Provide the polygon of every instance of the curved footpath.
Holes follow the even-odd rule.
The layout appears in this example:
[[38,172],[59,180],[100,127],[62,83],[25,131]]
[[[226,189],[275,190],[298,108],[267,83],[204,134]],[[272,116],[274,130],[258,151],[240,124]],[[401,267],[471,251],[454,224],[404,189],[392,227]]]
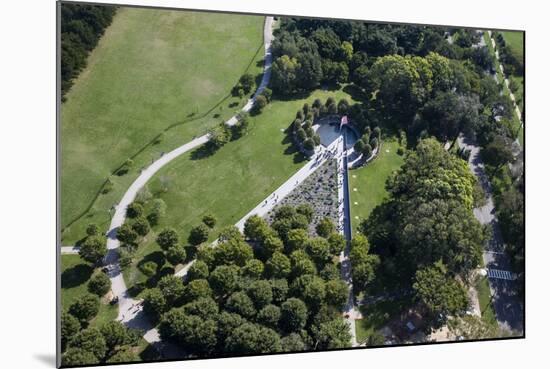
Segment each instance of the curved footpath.
[[[183,154],[207,142],[209,138],[207,133],[179,147],[164,155],[141,172],[139,176],[128,189],[117,206],[107,234],[107,253],[104,264],[108,269],[108,274],[111,281],[113,295],[118,298],[119,311],[117,319],[130,328],[137,328],[145,331],[144,339],[155,347],[167,357],[181,357],[181,350],[174,346],[161,343],[159,334],[143,312],[141,302],[130,297],[119,264],[118,248],[120,244],[116,237],[117,229],[124,224],[126,216],[126,208],[135,198],[138,192],[162,167]],[[247,113],[252,109],[257,96],[263,92],[270,81],[272,57],[271,50],[273,17],[266,17],[264,25],[264,46],[265,50],[264,69],[262,80],[255,93],[240,111]],[[73,246],[67,246],[60,248],[63,254],[76,254],[79,250]],[[238,114],[227,120],[226,124],[231,126],[238,122]]]

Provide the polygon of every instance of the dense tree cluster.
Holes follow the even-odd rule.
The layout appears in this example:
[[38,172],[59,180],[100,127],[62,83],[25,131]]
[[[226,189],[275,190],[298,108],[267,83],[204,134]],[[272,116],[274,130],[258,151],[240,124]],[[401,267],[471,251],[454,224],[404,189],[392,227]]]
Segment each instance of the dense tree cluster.
[[[380,256],[381,262],[380,266],[381,272],[401,281],[404,286],[413,286],[419,301],[425,306],[432,316],[446,316],[465,309],[463,290],[459,281],[464,281],[470,271],[481,263],[481,252],[485,237],[481,224],[473,217],[475,178],[470,172],[465,161],[444,150],[441,144],[433,139],[420,140],[415,150],[408,154],[404,164],[398,172],[388,179],[386,187],[390,195],[389,200],[374,209],[370,217],[361,223],[361,229],[372,245],[372,252]],[[435,301],[435,295],[443,299]]]
[[82,329],[77,320],[71,315],[65,312],[61,315],[62,363],[65,366],[88,365],[92,364],[122,362],[130,362],[141,361],[136,352],[142,333],[135,330],[128,329],[121,323],[117,321],[108,322],[99,327],[90,327]]
[[62,96],[64,96],[72,85],[73,80],[86,65],[89,52],[95,48],[99,39],[102,35],[104,31],[111,23],[117,8],[115,6],[74,4],[65,3],[61,5],[61,84]]
[[[160,321],[159,330],[162,338],[182,345],[190,355],[209,356],[220,354],[244,354],[349,347],[351,338],[348,325],[341,317],[341,310],[347,301],[348,291],[346,284],[340,279],[339,266],[335,258],[343,249],[345,241],[335,230],[333,224],[325,220],[319,228],[320,237],[309,237],[307,230],[312,218],[312,209],[306,204],[298,207],[282,206],[277,210],[271,225],[258,216],[252,216],[246,220],[243,234],[233,227],[222,230],[216,248],[205,244],[198,247],[196,260],[190,268],[185,281],[173,276],[163,276],[154,287],[143,292],[145,310],[152,319]],[[161,232],[157,242],[169,247],[177,242],[171,231]]]

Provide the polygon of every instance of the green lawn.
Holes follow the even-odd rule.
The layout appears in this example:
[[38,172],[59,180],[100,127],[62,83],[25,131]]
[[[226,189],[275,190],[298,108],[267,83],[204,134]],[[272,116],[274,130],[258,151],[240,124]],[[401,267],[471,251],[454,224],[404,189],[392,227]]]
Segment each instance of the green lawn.
[[365,342],[368,338],[382,328],[405,309],[410,306],[410,301],[403,299],[402,300],[386,301],[382,301],[365,306],[360,307],[363,318],[355,321],[355,325],[357,342],[361,343]]
[[[61,298],[62,310],[68,310],[71,304],[78,300],[83,294],[88,293],[87,286],[87,282],[94,272],[93,268],[85,262],[77,255],[62,255],[61,260]],[[106,322],[114,320],[118,313],[117,307],[102,301],[98,315],[91,321],[91,326],[99,326]]]
[[477,281],[476,285],[481,313],[482,313],[482,319],[490,324],[497,324],[496,318],[491,301],[491,294],[488,280],[486,277],[482,277]]
[[[156,231],[166,226],[174,227],[179,233],[182,239],[187,240],[190,228],[200,223],[203,215],[211,212],[218,220],[209,240],[214,240],[222,227],[234,224],[250,211],[263,199],[283,183],[305,163],[300,155],[296,153],[283,131],[293,120],[297,111],[306,101],[311,105],[315,98],[325,99],[332,95],[338,100],[343,97],[352,99],[340,89],[339,91],[317,91],[306,98],[288,101],[274,101],[266,107],[261,114],[250,119],[251,127],[248,135],[226,145],[209,157],[192,160],[193,152],[179,157],[160,171],[149,183],[149,188],[153,194],[157,194],[167,203],[167,211]],[[136,266],[145,257],[154,257],[153,252],[160,250],[154,241],[156,235],[150,234],[145,242],[139,246],[133,266],[127,269],[124,274],[129,289],[137,282],[142,282],[147,279]],[[160,191],[164,185],[168,188],[167,192]]]
[[[368,218],[372,210],[383,201],[387,194],[385,187],[386,180],[392,172],[396,171],[403,163],[403,157],[397,154],[397,150],[399,146],[398,142],[394,139],[382,139],[382,149],[378,157],[364,167],[349,172],[350,181],[351,207],[352,226],[355,230],[362,219]],[[358,189],[355,192],[354,188]]]
[[[208,128],[233,115],[244,103],[246,99],[227,97],[241,75],[247,71],[255,75],[261,75],[263,64],[263,17],[256,16],[127,8],[121,8],[94,51],[90,55],[87,67],[76,81],[61,108],[61,194],[61,224],[65,229],[62,236],[63,244],[72,244],[85,235],[83,231],[88,223],[94,222],[106,229],[109,222],[108,209],[120,199],[141,168],[168,151],[205,132]],[[114,190],[93,202],[104,181],[130,156],[135,160],[134,169],[124,176],[112,176]],[[155,137],[168,128],[161,143],[154,145],[149,144]],[[85,216],[67,228],[68,224],[84,212]],[[85,212],[92,201],[93,207]]]

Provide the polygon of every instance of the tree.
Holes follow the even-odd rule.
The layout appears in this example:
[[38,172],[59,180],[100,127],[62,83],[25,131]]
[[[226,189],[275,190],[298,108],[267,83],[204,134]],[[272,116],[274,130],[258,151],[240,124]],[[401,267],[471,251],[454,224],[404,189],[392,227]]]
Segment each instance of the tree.
[[338,267],[335,263],[327,263],[320,272],[320,276],[325,280],[327,281],[331,280],[340,279],[340,271]]
[[167,249],[166,252],[166,257],[169,262],[174,266],[184,262],[186,259],[187,255],[184,247],[180,245],[175,245]]
[[273,301],[273,296],[270,282],[266,280],[257,280],[250,282],[246,288],[247,294],[252,300],[256,308],[260,309]]
[[288,298],[281,306],[281,321],[282,327],[285,331],[290,332],[295,332],[301,330],[305,326],[307,318],[308,313],[307,308],[304,302],[297,298]]
[[268,227],[268,226],[264,219],[257,215],[253,215],[246,219],[244,226],[244,235],[249,239],[254,241],[258,241],[262,239]]
[[204,319],[212,319],[217,315],[219,310],[218,305],[212,298],[208,297],[202,297],[187,304],[183,307],[186,314],[191,315],[195,315],[200,317]]
[[200,297],[212,297],[212,290],[207,280],[203,279],[197,279],[192,281],[191,281],[185,286],[184,299],[187,303],[188,302],[198,299]]
[[302,287],[301,296],[311,309],[320,306],[325,299],[326,293],[325,282],[319,277],[309,275],[305,275],[297,278],[294,282],[295,282],[301,278],[305,278],[306,281]]
[[269,304],[262,308],[258,313],[257,317],[257,321],[263,325],[276,329],[278,328],[279,320],[280,322],[281,312],[279,307],[271,304]]
[[208,278],[209,274],[209,271],[208,266],[204,261],[200,260],[196,260],[190,267],[187,273],[187,280],[190,281],[198,279],[204,279]]
[[166,275],[161,278],[157,285],[159,289],[163,295],[166,301],[167,305],[171,306],[182,298],[185,292],[185,288],[180,278],[174,275]]
[[302,352],[302,351],[306,350],[306,346],[299,334],[295,333],[291,333],[281,339],[282,351],[285,352]]
[[266,267],[266,271],[269,276],[273,278],[286,278],[289,274],[291,270],[291,263],[287,256],[282,253],[278,252],[273,254],[273,256],[267,261],[265,265]]
[[416,273],[413,287],[417,299],[426,307],[433,317],[439,314],[443,315],[443,320],[449,315],[456,315],[465,311],[468,306],[468,294],[464,287],[456,280],[447,276],[448,271],[445,265],[439,261],[430,266],[419,269]]
[[126,245],[135,245],[138,238],[138,234],[129,223],[124,223],[117,231],[116,236],[118,240],[122,243]]
[[247,261],[245,265],[241,270],[242,274],[246,277],[248,277],[254,279],[260,278],[264,271],[264,265],[260,260],[254,259],[250,259],[252,260]]
[[328,237],[327,241],[328,241],[329,246],[330,254],[334,255],[338,255],[344,250],[346,243],[345,237],[341,234],[336,232],[332,232]]
[[99,233],[99,227],[95,224],[92,223],[87,226],[86,231],[87,236],[97,236]]
[[236,226],[232,225],[231,226],[227,226],[222,229],[219,234],[218,238],[219,242],[223,242],[227,241],[231,239],[244,240],[243,236],[240,231]]
[[147,289],[143,294],[143,305],[145,313],[150,317],[156,322],[160,317],[167,309],[167,303],[165,298],[163,294],[159,288]]
[[218,342],[224,342],[227,337],[237,328],[247,321],[239,315],[235,313],[230,313],[226,311],[222,311],[221,313],[217,315],[218,337]]
[[72,315],[66,312],[62,312],[61,317],[61,341],[63,349],[64,349],[67,343],[81,330],[81,326],[79,320]]
[[[292,276],[297,277],[306,274],[316,274],[316,269],[315,265],[309,256],[304,250],[298,250],[291,253],[290,258]],[[316,248],[319,244],[319,250],[322,250],[322,245],[318,242],[313,241],[313,246]]]
[[210,214],[207,214],[203,216],[202,221],[204,224],[210,228],[214,228],[215,225],[217,221],[214,215]]
[[286,247],[288,254],[296,250],[301,250],[305,249],[306,243],[309,239],[308,232],[303,229],[291,229],[288,233],[287,238]]
[[88,322],[96,316],[99,311],[99,307],[100,303],[99,299],[96,295],[88,294],[84,294],[69,307],[69,313],[78,319],[81,325],[85,326]]
[[300,65],[295,57],[292,58],[287,55],[282,55],[274,60],[272,65],[271,84],[274,91],[281,94],[286,94],[293,93],[297,87],[297,77]]
[[228,264],[234,264],[240,267],[244,266],[249,260],[253,259],[253,251],[250,245],[241,238],[233,238],[219,244],[214,250],[214,260],[216,265]]
[[273,330],[256,324],[249,323],[245,323],[231,332],[225,341],[225,350],[230,353],[243,354],[262,353],[281,352],[280,336]]
[[207,241],[209,234],[209,229],[205,224],[201,224],[192,228],[189,235],[188,240],[190,244],[195,246]]
[[266,97],[262,95],[258,95],[255,100],[253,108],[255,113],[261,113],[261,112],[266,105],[267,107],[268,102]]
[[281,279],[272,279],[270,280],[272,291],[273,298],[273,302],[279,304],[286,300],[288,292],[288,283],[286,279],[285,279],[279,278]]
[[243,317],[248,319],[256,315],[256,310],[253,302],[246,293],[240,291],[238,292],[234,292],[227,300],[225,305],[225,309],[230,312],[238,314]]
[[136,362],[141,360],[140,356],[131,348],[125,348],[118,351],[113,355],[105,362],[110,363],[127,363]]
[[339,309],[343,308],[346,303],[348,299],[348,288],[346,284],[343,280],[339,279],[337,280],[330,280],[326,282],[325,286],[326,296],[326,300],[327,304],[331,305]]
[[264,255],[265,258],[269,258],[271,256],[275,253],[279,252],[279,253],[283,251],[284,245],[283,247],[283,243],[279,237],[278,238],[275,232],[272,233],[274,234],[270,234],[262,240],[262,251]]
[[105,295],[109,291],[111,287],[111,282],[108,276],[103,272],[99,272],[92,277],[88,283],[88,291],[97,295],[100,297]]
[[253,75],[249,73],[246,73],[240,77],[239,82],[242,86],[243,89],[246,94],[250,93],[253,89],[255,85],[255,79]]
[[79,252],[79,256],[84,260],[93,264],[97,264],[104,258],[107,253],[106,241],[103,236],[88,236],[85,240],[80,247]]
[[177,232],[172,228],[164,228],[158,235],[156,239],[157,244],[161,247],[162,250],[168,250],[169,248],[174,246],[178,244],[179,240],[179,238]]
[[[328,242],[325,238],[319,237],[309,239],[306,243],[306,249],[309,254],[317,266],[320,267],[324,266],[330,259],[330,247]],[[329,227],[324,227],[321,229],[321,233],[328,236],[331,230],[331,225],[334,229],[334,225],[331,223]]]
[[334,319],[328,322],[321,323],[318,330],[315,335],[317,343],[317,348],[321,350],[332,349],[340,349],[342,348],[351,347],[351,338],[349,323],[339,317],[338,319]]
[[211,319],[204,319],[200,317],[192,315],[187,315],[184,310],[180,308],[176,308],[171,310],[163,316],[159,328],[161,338],[174,340],[184,346],[188,350],[193,353],[201,356],[211,353],[214,349],[217,341],[216,332],[216,322]]
[[97,364],[99,360],[95,356],[93,353],[77,347],[70,347],[63,353],[62,360],[62,364],[65,366],[80,366],[93,364]]
[[218,296],[224,296],[229,294],[233,292],[237,287],[239,275],[239,268],[234,265],[221,265],[216,268],[210,275],[208,280],[211,287]]
[[354,150],[355,152],[360,154],[363,153],[365,146],[365,142],[361,139],[358,139],[354,145]]
[[100,331],[106,343],[108,356],[116,351],[116,349],[126,344],[128,337],[127,329],[121,322],[117,321],[111,321],[106,323],[101,326]]
[[137,202],[133,202],[128,205],[126,212],[127,217],[131,218],[135,218],[139,217],[143,215],[144,211],[143,205]]
[[316,227],[316,231],[319,236],[326,238],[333,232],[335,231],[335,226],[333,222],[330,218],[326,217],[324,217],[324,218],[320,220]]
[[135,218],[131,226],[134,231],[140,236],[144,236],[148,234],[150,230],[150,225],[147,219],[142,216]]
[[313,217],[313,208],[308,204],[301,204],[295,207],[295,209],[296,213],[302,215],[306,218],[307,222],[309,223],[312,221]]
[[490,165],[496,168],[498,168],[507,163],[512,162],[514,158],[513,154],[511,150],[511,141],[502,136],[496,136],[482,151],[482,157],[485,163]]
[[79,348],[85,351],[93,354],[97,361],[102,360],[105,356],[107,352],[107,345],[105,339],[101,333],[98,328],[87,328],[76,334],[73,338],[69,343],[69,347]]
[[303,143],[303,148],[307,151],[312,151],[315,149],[315,145],[314,141],[310,138],[307,138]]
[[352,264],[352,273],[354,284],[354,288],[358,291],[362,290],[374,279],[375,271],[380,263],[380,259],[378,255],[374,255],[369,254],[370,245],[367,238],[362,235],[355,235],[351,242],[350,260]]

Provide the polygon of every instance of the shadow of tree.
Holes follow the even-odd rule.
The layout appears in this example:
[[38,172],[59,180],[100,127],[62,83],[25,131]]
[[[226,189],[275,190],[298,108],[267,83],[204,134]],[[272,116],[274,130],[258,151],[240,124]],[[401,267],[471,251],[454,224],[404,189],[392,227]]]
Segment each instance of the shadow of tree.
[[62,288],[70,288],[78,286],[88,281],[93,273],[93,267],[87,264],[79,264],[67,269],[62,273],[61,278],[61,284]]
[[190,156],[191,160],[198,160],[202,159],[207,158],[213,155],[218,149],[218,148],[208,142],[204,144],[203,144],[193,151],[192,151]]

